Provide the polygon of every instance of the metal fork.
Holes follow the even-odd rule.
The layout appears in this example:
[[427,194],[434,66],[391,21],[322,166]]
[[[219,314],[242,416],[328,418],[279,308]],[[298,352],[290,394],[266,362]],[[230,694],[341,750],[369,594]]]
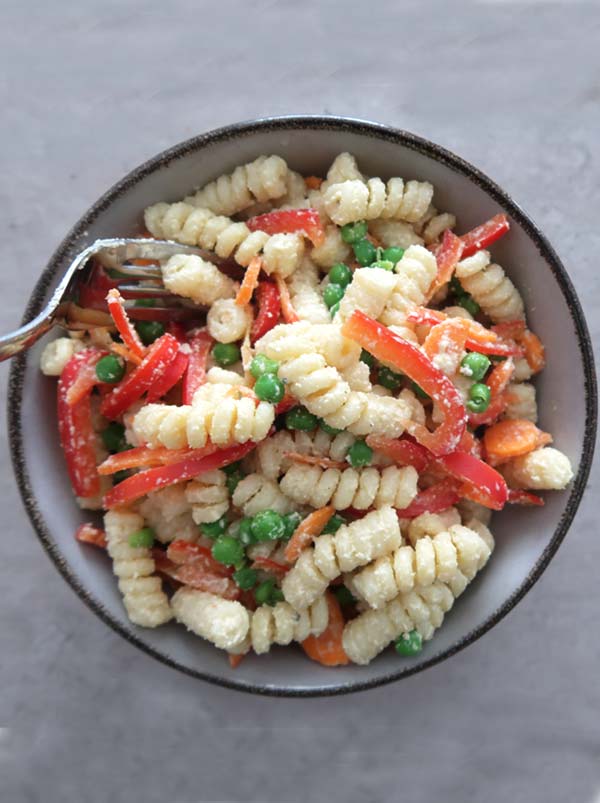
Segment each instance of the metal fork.
[[[68,314],[78,296],[78,291],[90,275],[90,265],[97,261],[107,268],[118,271],[122,278],[131,283],[119,285],[119,290],[131,296],[149,297],[154,296],[163,300],[165,306],[161,308],[173,320],[198,315],[198,307],[186,306],[184,300],[169,293],[162,284],[160,261],[180,253],[198,255],[218,265],[223,263],[214,254],[195,247],[183,245],[175,242],[150,239],[101,239],[94,242],[75,257],[44,308],[32,321],[0,338],[0,361],[4,361],[29,348],[55,325],[69,328]],[[144,318],[151,311],[132,307],[128,310],[131,317]],[[142,267],[126,263],[138,259],[152,260],[158,263]],[[153,284],[140,284],[150,279]],[[153,308],[152,313],[156,314],[157,308]]]

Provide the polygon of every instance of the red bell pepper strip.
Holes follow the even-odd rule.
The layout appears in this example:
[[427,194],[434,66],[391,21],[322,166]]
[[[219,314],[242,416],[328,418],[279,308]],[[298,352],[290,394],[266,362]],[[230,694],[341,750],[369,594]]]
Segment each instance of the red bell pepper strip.
[[447,315],[439,310],[435,310],[424,307],[416,307],[408,313],[407,320],[412,323],[419,325],[424,325],[435,326],[447,319]]
[[232,669],[236,669],[241,663],[245,657],[245,653],[237,654],[228,653],[228,658],[229,664]]
[[170,321],[167,327],[167,331],[181,343],[187,343],[187,331],[183,324],[177,321]]
[[83,543],[90,544],[98,548],[104,549],[107,547],[107,543],[105,531],[95,526],[92,523],[88,522],[80,525],[75,532],[75,539]]
[[436,259],[438,268],[437,275],[432,283],[426,296],[427,300],[431,299],[437,291],[451,280],[456,265],[461,258],[464,248],[464,244],[463,240],[455,235],[449,229],[445,229],[440,247],[436,253]]
[[162,447],[152,449],[146,446],[135,447],[109,456],[98,468],[98,474],[103,475],[109,475],[123,470],[145,468],[167,465],[181,462],[187,459],[198,459],[217,452],[219,448],[210,443],[202,449],[169,449]]
[[124,302],[117,288],[112,288],[108,293],[106,298],[109,312],[124,343],[131,352],[142,359],[147,350],[142,343],[137,332],[131,323],[124,308]]
[[366,439],[367,444],[374,450],[383,454],[401,465],[408,466],[412,466],[420,473],[424,471],[433,458],[432,454],[422,446],[404,438],[398,439],[393,439],[378,435],[369,435]]
[[466,491],[472,487],[477,489],[479,500],[488,507],[494,510],[502,509],[508,498],[508,488],[502,475],[486,463],[469,453],[458,451],[438,458],[436,462],[441,466],[453,477],[465,483],[461,489]]
[[488,354],[496,356],[512,356],[521,357],[524,353],[524,349],[516,343],[499,340],[501,339],[486,342],[469,338],[465,342],[465,348],[472,351],[478,351],[479,353]]
[[447,478],[434,485],[420,492],[411,503],[408,507],[396,511],[399,518],[414,518],[426,512],[437,513],[446,509],[456,504],[460,499],[460,495],[458,491],[458,484],[454,479]]
[[459,444],[466,425],[466,412],[461,396],[449,378],[432,364],[431,360],[416,346],[393,333],[385,326],[358,310],[343,324],[342,331],[345,336],[354,340],[381,362],[407,375],[437,402],[444,415],[443,421],[434,432],[428,431],[425,426],[418,424],[411,425],[411,434],[424,446],[437,456],[449,453],[455,450]]
[[283,413],[287,412],[294,407],[298,405],[297,399],[290,394],[286,394],[284,397],[279,403],[275,405],[275,415],[279,415]]
[[106,418],[114,419],[124,412],[158,381],[162,374],[174,359],[179,350],[179,345],[176,339],[168,334],[164,334],[149,347],[141,364],[137,367],[109,394],[104,397],[101,404],[101,412]]
[[66,400],[69,405],[75,404],[83,398],[91,393],[92,389],[97,385],[102,384],[98,378],[96,372],[96,365],[101,358],[107,354],[107,351],[102,351],[90,349],[90,351],[95,351],[95,357],[91,355],[81,369],[77,377],[69,389],[66,396]]
[[136,474],[122,481],[106,494],[103,501],[104,507],[108,509],[127,504],[151,492],[195,477],[207,471],[221,468],[242,458],[256,447],[255,441],[247,443],[223,449],[203,458],[190,458],[174,464],[150,469]]
[[211,570],[212,563],[207,562],[203,557],[193,557],[182,563],[178,563],[169,558],[163,550],[156,548],[151,551],[155,562],[156,571],[175,581],[202,591],[220,596],[226,599],[235,600],[240,597],[240,590],[229,576]]
[[258,557],[253,560],[250,568],[266,571],[278,575],[282,575],[288,572],[291,567],[265,557]]
[[315,247],[322,245],[325,239],[325,232],[318,211],[312,208],[306,209],[284,210],[271,212],[248,219],[245,223],[251,231],[262,231],[270,235],[282,233],[301,233],[307,236]]
[[514,362],[510,356],[508,358],[494,367],[485,382],[491,390],[491,400],[487,409],[481,413],[469,413],[469,424],[473,427],[478,427],[482,425],[488,425],[492,423],[505,411],[508,401],[504,392],[514,372]]
[[66,365],[58,382],[57,399],[58,425],[61,445],[64,452],[71,484],[76,495],[83,498],[95,496],[100,490],[100,479],[96,470],[96,451],[97,437],[92,422],[91,398],[89,393],[71,405],[67,402],[68,391],[77,380],[82,370],[86,368],[90,360],[97,360],[97,350],[85,350],[75,354]]
[[175,563],[179,565],[183,565],[192,561],[201,561],[206,569],[208,571],[221,576],[228,577],[232,575],[234,571],[234,567],[228,567],[214,559],[211,552],[208,548],[198,544],[192,543],[183,539],[177,539],[170,543],[167,549],[167,557]]
[[498,214],[491,219],[461,236],[464,245],[463,258],[470,256],[478,251],[488,247],[510,229],[510,225],[506,214]]
[[509,489],[508,494],[508,503],[513,504],[519,504],[529,506],[542,506],[546,503],[540,496],[524,490]]
[[150,388],[147,393],[147,399],[148,403],[155,402],[164,396],[177,384],[184,374],[188,366],[189,358],[186,353],[179,351],[171,364],[166,367],[162,374],[158,379]]
[[193,397],[197,389],[206,382],[206,370],[209,353],[213,343],[212,339],[206,330],[197,330],[190,335],[188,342],[191,350],[189,356],[189,360],[187,370],[183,379],[182,392],[182,400],[183,404],[187,405],[192,403]]
[[280,294],[275,282],[265,280],[260,282],[256,294],[258,309],[257,314],[251,328],[251,341],[252,345],[275,326],[278,322],[281,310]]
[[81,285],[79,289],[79,305],[82,307],[106,311],[107,307],[106,302],[106,297],[109,290],[117,287],[119,282],[109,277],[106,273],[102,265],[96,263],[92,269],[91,273],[87,282]]

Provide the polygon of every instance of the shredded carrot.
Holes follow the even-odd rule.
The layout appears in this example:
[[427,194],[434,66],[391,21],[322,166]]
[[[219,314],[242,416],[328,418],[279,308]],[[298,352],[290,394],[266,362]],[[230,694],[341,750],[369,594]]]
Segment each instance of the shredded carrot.
[[284,453],[284,456],[296,462],[308,465],[317,465],[324,469],[331,468],[340,469],[344,469],[348,467],[348,463],[333,460],[328,457],[307,455],[291,451]]
[[498,336],[475,321],[462,318],[448,318],[432,328],[424,342],[423,347],[427,355],[432,358],[438,353],[443,352],[454,351],[458,354],[463,350],[467,340],[484,344],[498,342]]
[[346,665],[350,663],[349,659],[344,650],[342,640],[345,621],[338,601],[332,593],[327,592],[326,596],[329,614],[328,626],[320,636],[310,636],[301,643],[306,654],[313,660],[327,667]]
[[127,361],[135,365],[141,365],[142,359],[127,348],[124,344],[112,342],[109,349]]
[[300,320],[292,305],[290,297],[289,289],[284,279],[277,273],[275,277],[280,296],[281,309],[283,317],[286,323],[293,323]]
[[526,454],[541,446],[551,443],[552,438],[549,434],[542,431],[530,421],[525,419],[506,419],[489,427],[484,433],[483,440],[489,463],[495,465]]
[[323,179],[317,176],[312,175],[304,178],[305,185],[308,189],[319,190],[323,182]]
[[269,558],[261,557],[256,557],[250,567],[254,569],[259,569],[277,574],[284,574],[289,571],[290,567]]
[[146,348],[141,341],[137,332],[128,317],[124,305],[124,301],[117,288],[112,288],[108,293],[106,298],[108,306],[109,312],[122,339],[127,348],[138,357],[143,358],[146,352]]
[[145,446],[135,447],[112,455],[99,465],[97,470],[100,475],[110,475],[122,470],[134,468],[148,468],[168,465],[192,458],[200,458],[216,452],[218,447],[208,443],[203,449],[169,449],[162,447],[151,449]]
[[254,256],[246,269],[243,279],[236,297],[235,302],[238,306],[244,306],[248,305],[252,297],[254,291],[258,285],[259,275],[264,262],[260,256]]
[[371,233],[367,233],[366,235],[366,239],[370,241],[376,248],[381,248],[383,247],[381,241],[373,235]]
[[105,531],[97,527],[90,522],[88,522],[80,525],[75,533],[75,537],[78,541],[89,544],[102,549],[107,548],[107,543]]
[[286,560],[290,563],[294,563],[298,558],[303,550],[310,545],[314,537],[319,536],[327,523],[335,512],[335,507],[331,506],[326,506],[314,511],[302,520],[294,532],[286,546],[284,554]]
[[513,375],[515,367],[513,357],[508,357],[507,359],[499,363],[493,368],[488,377],[486,383],[490,389],[492,398],[496,398],[504,391]]
[[240,654],[236,654],[228,653],[228,658],[231,669],[236,669],[244,659],[245,655],[244,653]]
[[539,337],[529,330],[526,330],[520,338],[519,341],[525,350],[525,358],[529,366],[534,373],[540,372],[545,367],[545,349]]
[[91,360],[83,365],[77,377],[68,390],[66,394],[66,401],[69,406],[75,405],[91,392],[92,388],[100,382],[96,373],[96,364],[106,352],[98,351],[97,356],[93,356]]

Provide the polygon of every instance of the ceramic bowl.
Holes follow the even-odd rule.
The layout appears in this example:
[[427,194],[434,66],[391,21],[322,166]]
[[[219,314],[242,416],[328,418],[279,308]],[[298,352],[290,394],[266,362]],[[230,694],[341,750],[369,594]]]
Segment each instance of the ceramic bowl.
[[37,314],[74,255],[97,238],[134,235],[141,230],[143,208],[154,201],[177,201],[196,187],[262,154],[277,153],[302,174],[324,174],[335,155],[345,150],[355,154],[365,173],[385,177],[398,175],[433,182],[437,208],[457,213],[459,233],[504,210],[511,220],[511,232],[493,247],[494,258],[506,269],[523,294],[531,326],[547,347],[548,365],[537,381],[541,427],[554,435],[556,446],[568,454],[576,471],[574,482],[562,493],[548,494],[545,508],[512,507],[494,517],[493,528],[498,546],[492,560],[448,615],[442,627],[417,658],[400,658],[390,649],[366,667],[326,669],[308,660],[298,647],[274,648],[268,656],[250,656],[234,671],[223,653],[174,624],[153,630],[134,627],[126,617],[109,561],[103,553],[74,541],[73,532],[90,514],[79,510],[72,496],[58,440],[55,411],[55,380],[43,377],[38,368],[43,342],[13,363],[10,382],[9,409],[10,438],[15,471],[25,506],[42,545],[75,592],[101,619],[135,646],[175,669],[220,685],[263,694],[299,696],[351,692],[395,681],[447,658],[477,639],[507,614],[539,578],[565,536],[580,501],[591,464],[596,422],[596,389],[591,345],[580,304],[566,271],[546,237],[510,197],[479,170],[439,146],[407,132],[360,120],[309,116],[265,119],[229,126],[194,138],[156,156],[130,173],[97,201],[66,236],[38,281],[24,316],[27,321]]

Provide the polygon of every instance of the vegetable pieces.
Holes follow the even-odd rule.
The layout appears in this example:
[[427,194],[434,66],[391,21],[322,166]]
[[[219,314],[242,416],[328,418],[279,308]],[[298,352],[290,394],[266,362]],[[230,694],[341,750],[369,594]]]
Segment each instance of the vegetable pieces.
[[342,638],[345,622],[338,600],[330,591],[326,595],[329,617],[327,628],[318,636],[310,636],[302,642],[302,647],[307,655],[313,660],[327,667],[346,665],[350,663],[349,659],[344,650],[342,643]]
[[551,435],[542,431],[530,421],[525,419],[506,419],[487,428],[484,434],[483,440],[488,460],[494,465],[502,464],[513,458],[521,456],[553,441]]
[[313,539],[321,533],[335,512],[334,506],[326,506],[313,512],[303,519],[294,532],[285,549],[285,559],[290,563],[294,563],[305,548],[310,545]]

